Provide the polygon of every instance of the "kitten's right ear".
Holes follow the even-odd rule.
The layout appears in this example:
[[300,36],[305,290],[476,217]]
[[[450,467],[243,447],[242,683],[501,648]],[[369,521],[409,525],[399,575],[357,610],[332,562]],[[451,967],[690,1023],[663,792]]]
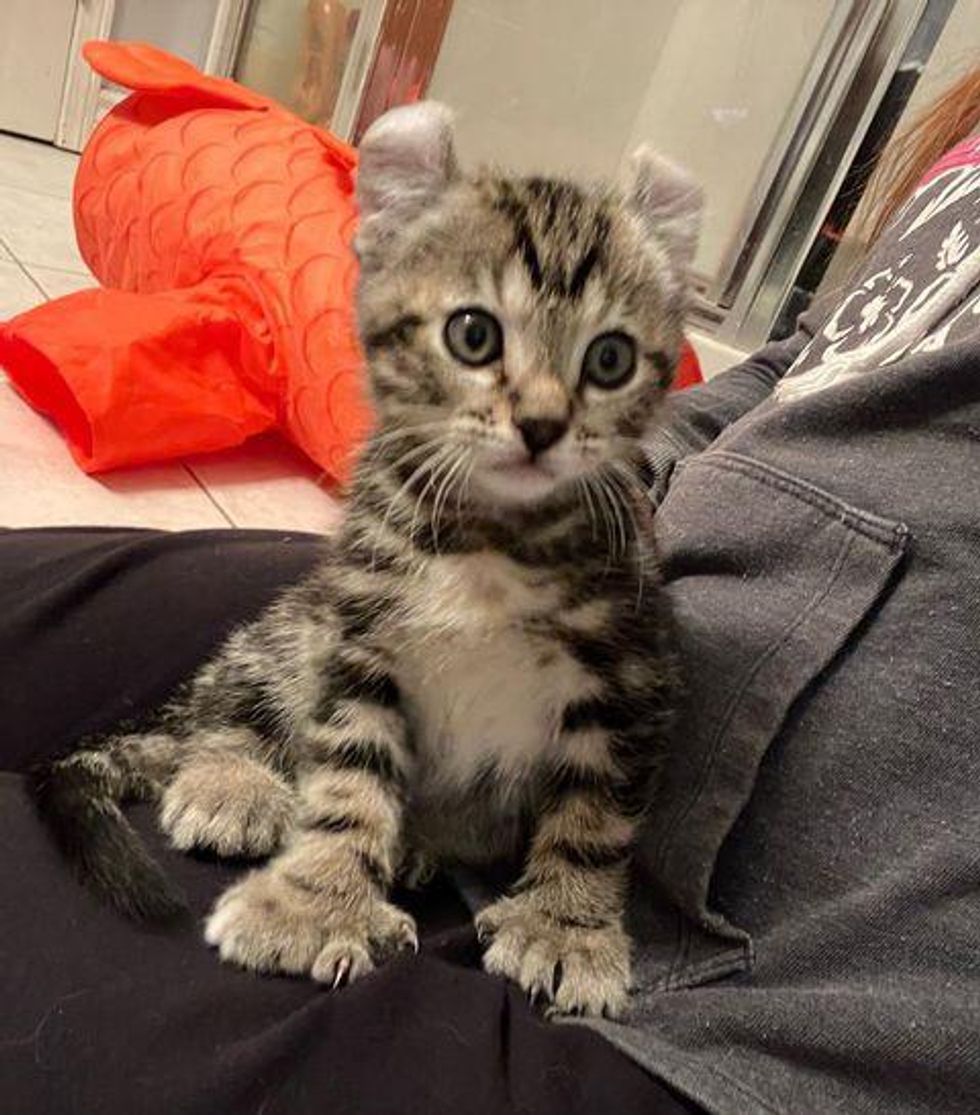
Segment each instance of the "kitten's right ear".
[[356,243],[359,249],[389,228],[406,223],[426,210],[458,173],[453,141],[452,114],[448,107],[437,102],[423,102],[392,109],[374,122],[365,134],[359,147],[359,162],[357,178],[357,200],[360,212],[360,227]]

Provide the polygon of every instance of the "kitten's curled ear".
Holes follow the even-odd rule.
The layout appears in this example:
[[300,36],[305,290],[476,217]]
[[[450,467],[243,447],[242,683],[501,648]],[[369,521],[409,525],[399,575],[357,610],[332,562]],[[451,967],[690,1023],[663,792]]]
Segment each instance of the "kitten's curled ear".
[[362,252],[423,213],[458,175],[453,139],[452,114],[448,107],[437,102],[424,101],[390,110],[372,124],[360,143],[356,193],[360,214],[360,226],[356,241],[357,251]]
[[626,197],[629,208],[640,220],[649,235],[664,249],[676,284],[686,287],[697,244],[704,204],[703,190],[694,178],[684,169],[645,146],[640,146],[629,159],[626,176]]

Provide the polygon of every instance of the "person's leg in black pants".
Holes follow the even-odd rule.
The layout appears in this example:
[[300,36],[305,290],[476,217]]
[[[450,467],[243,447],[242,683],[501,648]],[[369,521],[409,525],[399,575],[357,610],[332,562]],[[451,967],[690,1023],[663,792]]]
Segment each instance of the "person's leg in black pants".
[[306,981],[261,977],[221,965],[201,940],[200,917],[242,867],[168,852],[146,806],[132,811],[139,828],[189,898],[194,917],[170,930],[137,927],[96,904],[69,875],[34,816],[21,776],[31,763],[73,745],[79,738],[149,714],[194,670],[235,626],[251,618],[317,560],[315,537],[256,532],[200,532],[168,535],[140,531],[0,531],[0,718],[3,762],[0,777],[0,1002],[0,1110],[38,1115],[61,1112],[303,1115],[307,1112],[414,1114],[506,1112],[672,1115],[696,1111],[595,1034],[579,1027],[549,1024],[534,1015],[518,989],[483,974],[467,912],[445,884],[407,901],[420,921],[422,953],[400,959],[337,994]]

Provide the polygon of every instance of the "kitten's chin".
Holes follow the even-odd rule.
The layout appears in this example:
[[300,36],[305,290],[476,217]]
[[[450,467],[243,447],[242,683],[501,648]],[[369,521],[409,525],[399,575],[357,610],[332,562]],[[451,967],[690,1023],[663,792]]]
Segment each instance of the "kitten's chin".
[[477,500],[488,506],[495,506],[501,509],[525,507],[546,501],[561,487],[565,478],[546,462],[536,463],[525,459],[483,467],[474,472],[471,484],[471,491]]

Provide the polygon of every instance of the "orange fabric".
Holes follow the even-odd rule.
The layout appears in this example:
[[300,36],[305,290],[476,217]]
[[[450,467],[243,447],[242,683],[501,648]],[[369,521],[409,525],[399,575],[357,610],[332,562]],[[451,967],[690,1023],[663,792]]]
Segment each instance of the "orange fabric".
[[277,425],[335,479],[344,480],[353,449],[363,438],[370,424],[352,312],[357,269],[350,245],[356,217],[353,195],[354,152],[349,146],[233,82],[201,75],[190,65],[148,45],[89,42],[83,52],[94,70],[135,91],[96,128],[81,159],[74,190],[75,226],[81,254],[105,289],[72,295],[18,316],[0,328],[0,359],[21,395],[58,424],[80,466],[89,472],[233,446],[260,431]]
[[677,391],[694,385],[703,381],[703,376],[698,357],[692,345],[685,339],[682,344],[678,365],[672,386]]
[[84,291],[33,309],[0,326],[0,360],[23,398],[56,422],[81,468],[92,472],[234,446],[260,431],[278,426],[334,479],[344,481],[354,452],[371,425],[353,316],[356,263],[350,246],[356,220],[352,186],[357,154],[348,145],[232,81],[205,76],[186,62],[146,44],[91,42],[82,51],[97,73],[134,92],[109,113],[94,132],[81,158],[73,193],[78,248],[104,289]]

